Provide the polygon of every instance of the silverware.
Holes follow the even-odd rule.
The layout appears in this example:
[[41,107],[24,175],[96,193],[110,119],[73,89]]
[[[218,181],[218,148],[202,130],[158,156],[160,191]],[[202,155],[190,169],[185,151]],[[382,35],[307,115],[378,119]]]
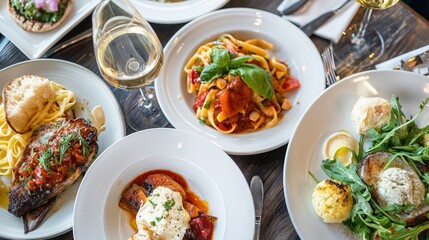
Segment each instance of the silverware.
[[53,47],[42,56],[46,58],[57,52],[64,49],[81,41],[92,36],[92,29],[90,28],[79,34],[65,41],[59,45],[57,45]]
[[282,7],[281,12],[285,15],[287,15],[295,13],[299,13],[305,11],[308,7],[311,0],[296,0],[289,2]]
[[325,13],[313,20],[309,23],[301,27],[300,29],[306,33],[306,35],[311,36],[315,30],[328,20],[328,19],[337,14],[340,13],[349,2],[352,2],[352,0],[347,0],[342,3],[329,12]]
[[264,194],[264,190],[263,183],[260,177],[258,176],[254,176],[251,180],[250,187],[254,203],[255,211],[255,227],[254,240],[259,240],[260,232],[261,221],[263,208]]
[[425,52],[404,60],[401,60],[401,69],[408,70],[406,71],[411,71],[416,68],[419,67],[426,65],[429,65],[429,51],[425,51]]
[[339,76],[337,75],[336,68],[333,51],[333,47],[331,43],[323,52],[322,55],[321,53],[323,63],[325,70],[325,74],[326,86],[328,87],[334,84],[339,80]]

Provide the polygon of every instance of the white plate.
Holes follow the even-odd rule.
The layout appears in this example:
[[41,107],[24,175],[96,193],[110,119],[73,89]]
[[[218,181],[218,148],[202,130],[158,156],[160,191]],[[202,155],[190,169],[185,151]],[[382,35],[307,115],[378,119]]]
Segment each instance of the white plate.
[[[125,126],[120,108],[115,97],[107,85],[91,71],[76,64],[60,60],[34,60],[17,64],[4,69],[0,71],[0,89],[2,89],[8,81],[19,76],[27,74],[40,75],[61,84],[75,93],[78,103],[83,104],[84,110],[81,115],[84,115],[97,105],[101,105],[105,113],[106,123],[106,130],[99,135],[98,143],[99,145],[99,154],[103,152],[106,148],[125,135]],[[22,219],[14,216],[7,211],[7,209],[0,208],[0,218],[2,222],[0,225],[0,237],[15,239],[37,239],[49,237],[61,234],[71,229],[72,225],[72,214],[75,196],[80,183],[76,183],[59,196],[53,208],[48,214],[44,222],[39,228],[27,234],[24,234]]]
[[164,128],[166,129],[152,129],[143,131],[127,136],[110,147],[102,154],[96,160],[85,175],[78,193],[74,210],[73,232],[75,239],[128,239],[134,232],[130,224],[130,215],[118,206],[121,192],[134,178],[143,173],[155,169],[167,169],[182,175],[188,183],[191,190],[209,203],[209,214],[219,218],[215,224],[214,239],[252,239],[254,228],[254,211],[253,202],[248,185],[242,173],[230,157],[213,144],[193,134],[181,130]]
[[[276,15],[261,10],[241,8],[233,8],[213,12],[195,20],[186,25],[174,35],[165,47],[165,60],[163,69],[155,83],[158,99],[164,113],[170,122],[177,128],[193,132],[213,142],[230,154],[254,154],[271,150],[281,146],[287,143],[299,119],[307,107],[324,89],[325,84],[322,61],[316,48],[312,42],[300,29]],[[286,62],[291,69],[292,75],[301,81],[301,88],[288,94],[293,104],[292,109],[284,114],[284,118],[273,128],[245,134],[223,134],[210,127],[200,124],[192,108],[196,96],[187,93],[186,78],[183,69],[189,58],[200,45],[215,39],[224,33],[231,33],[240,39],[263,38],[274,44],[274,50],[273,55]]]
[[0,1],[0,32],[19,48],[28,58],[32,59],[39,58],[69,31],[87,16],[91,13],[100,0],[75,0],[74,8],[68,17],[69,18],[54,30],[42,33],[38,33],[28,32],[22,29],[11,17],[8,10],[7,1]]
[[181,2],[169,3],[164,3],[155,1],[147,0],[130,0],[133,5],[137,8],[145,19],[151,22],[156,23],[167,24],[182,23],[187,22],[195,18],[217,9],[218,9],[225,5],[229,0],[186,0]]
[[[389,102],[392,95],[398,96],[406,116],[414,115],[418,112],[420,103],[429,95],[429,78],[409,72],[383,70],[363,72],[346,78],[326,90],[319,97],[308,109],[300,121],[292,137],[287,150],[284,168],[284,176],[283,180],[285,197],[289,214],[297,232],[302,239],[350,239],[352,235],[351,231],[341,224],[326,224],[314,212],[311,201],[313,190],[316,184],[309,175],[308,171],[312,172],[318,179],[322,180],[327,178],[320,166],[322,159],[322,147],[324,142],[329,135],[339,130],[346,130],[359,139],[351,121],[350,114],[353,106],[360,96],[386,98]],[[427,108],[418,119],[417,124],[421,125],[429,121],[429,112]]]

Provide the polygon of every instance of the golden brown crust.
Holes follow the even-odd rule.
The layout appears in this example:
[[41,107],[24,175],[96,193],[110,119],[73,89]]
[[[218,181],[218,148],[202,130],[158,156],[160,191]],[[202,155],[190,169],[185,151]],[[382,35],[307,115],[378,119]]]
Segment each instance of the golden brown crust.
[[10,0],[7,0],[8,4],[8,9],[10,14],[17,24],[21,26],[24,30],[31,32],[46,32],[52,30],[56,28],[60,25],[67,19],[71,12],[73,8],[74,4],[74,0],[69,0],[66,8],[62,17],[57,22],[53,23],[47,23],[35,21],[27,20],[26,21],[25,17],[18,13],[11,5]]

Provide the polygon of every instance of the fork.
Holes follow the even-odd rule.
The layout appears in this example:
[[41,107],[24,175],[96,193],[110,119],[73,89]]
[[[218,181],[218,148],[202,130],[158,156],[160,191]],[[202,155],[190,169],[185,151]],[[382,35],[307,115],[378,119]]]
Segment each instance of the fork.
[[338,81],[339,80],[339,76],[337,75],[334,57],[333,54],[333,47],[331,43],[324,51],[321,55],[325,70],[325,74],[326,86],[328,87],[332,85]]

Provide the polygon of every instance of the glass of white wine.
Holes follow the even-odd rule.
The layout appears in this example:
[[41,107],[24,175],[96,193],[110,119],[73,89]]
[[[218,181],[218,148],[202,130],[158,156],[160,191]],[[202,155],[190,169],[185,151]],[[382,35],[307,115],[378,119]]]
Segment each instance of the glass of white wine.
[[398,0],[356,0],[361,6],[366,8],[365,14],[357,32],[353,30],[345,31],[344,35],[338,43],[334,45],[335,57],[342,62],[345,62],[349,66],[355,68],[364,68],[372,65],[384,54],[384,39],[380,32],[370,27],[369,24],[373,10],[374,9],[379,10],[391,7],[400,1]]
[[93,38],[95,55],[99,69],[105,80],[115,87],[123,89],[137,89],[140,91],[131,91],[122,106],[127,124],[133,129],[137,131],[149,128],[162,127],[167,125],[168,121],[163,114],[156,99],[155,89],[150,85],[158,75],[163,64],[163,48],[157,36],[149,24],[131,4],[126,0],[103,0],[95,9],[92,16],[93,30]]

